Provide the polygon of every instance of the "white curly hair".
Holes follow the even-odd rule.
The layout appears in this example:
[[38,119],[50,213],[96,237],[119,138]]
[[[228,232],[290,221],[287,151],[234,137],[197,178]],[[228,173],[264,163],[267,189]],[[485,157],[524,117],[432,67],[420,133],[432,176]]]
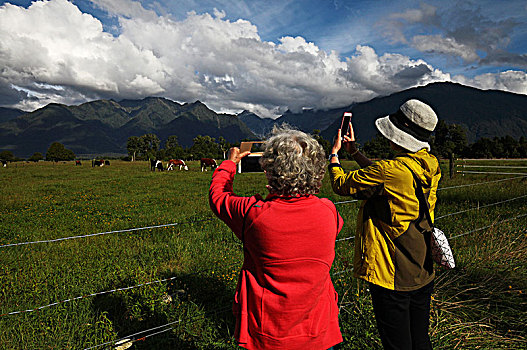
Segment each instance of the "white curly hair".
[[311,136],[303,132],[293,129],[288,124],[273,127],[270,138],[265,143],[265,149],[261,158],[260,163],[267,176],[268,186],[270,193],[286,196],[306,195],[318,193],[322,185],[322,181],[326,171],[326,158],[325,153],[321,145]]

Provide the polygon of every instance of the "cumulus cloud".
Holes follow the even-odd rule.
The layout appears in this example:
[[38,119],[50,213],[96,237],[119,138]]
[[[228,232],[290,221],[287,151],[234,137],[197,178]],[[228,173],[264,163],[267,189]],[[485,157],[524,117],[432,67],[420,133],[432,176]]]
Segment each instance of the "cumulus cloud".
[[474,47],[472,47],[458,43],[454,38],[449,37],[445,38],[440,35],[417,35],[412,38],[412,43],[414,47],[421,51],[456,56],[468,62],[478,61],[479,57]]
[[[266,117],[283,113],[286,109],[297,110],[304,108],[334,108],[430,82],[450,80],[450,75],[435,68],[423,60],[416,60],[400,54],[378,54],[371,46],[359,45],[351,56],[344,59],[335,52],[327,52],[301,37],[282,37],[276,43],[263,41],[260,37],[256,26],[245,20],[230,21],[225,19],[225,12],[216,10],[213,14],[188,13],[185,19],[179,20],[142,8],[138,2],[96,0],[97,5],[119,19],[119,34],[114,36],[104,31],[103,25],[97,18],[82,12],[72,3],[66,0],[35,1],[27,8],[6,4],[0,7],[0,33],[2,40],[0,47],[0,88],[4,93],[3,104],[31,110],[51,102],[74,104],[100,98],[142,98],[148,96],[161,96],[182,102],[191,102],[199,99],[218,112],[237,112],[247,109]],[[498,86],[505,86],[504,81],[514,77],[505,75],[493,82]],[[471,83],[492,84],[492,78],[482,78]],[[511,84],[507,89],[523,89],[521,83]],[[422,20],[415,13],[406,20]]]
[[501,90],[523,94],[527,94],[527,73],[522,71],[514,71],[511,70],[497,73],[489,73],[476,76],[473,78],[469,78],[462,76],[455,76],[453,80],[462,84],[482,89],[486,89]]
[[381,29],[384,36],[394,43],[408,43],[405,33],[407,26],[418,23],[423,24],[436,25],[438,22],[438,18],[436,14],[437,8],[422,2],[418,9],[409,9],[400,13],[393,13],[381,22],[377,24]]
[[398,19],[403,20],[409,23],[421,23],[432,22],[430,23],[436,22],[436,15],[437,7],[422,2],[419,9],[409,9],[401,13],[394,13],[389,16],[389,18],[394,19]]
[[[506,51],[515,29],[520,23],[515,18],[490,18],[483,15],[477,3],[469,1],[447,4],[440,10],[433,6],[421,3],[419,8],[389,15],[386,21],[379,25],[388,39],[393,43],[400,43],[409,44],[419,51],[459,58],[468,64],[472,63],[498,65],[507,65],[511,62],[524,62],[525,56]],[[414,34],[418,32],[434,33],[432,34]]]

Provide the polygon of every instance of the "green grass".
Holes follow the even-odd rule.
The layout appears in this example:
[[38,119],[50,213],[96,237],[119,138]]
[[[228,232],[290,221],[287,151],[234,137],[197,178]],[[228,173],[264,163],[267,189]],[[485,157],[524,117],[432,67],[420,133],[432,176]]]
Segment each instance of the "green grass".
[[[190,171],[150,172],[146,162],[132,163],[113,161],[110,167],[92,168],[86,164],[81,167],[68,163],[13,163],[8,169],[0,168],[0,244],[42,240],[180,222],[177,226],[103,235],[56,242],[0,248],[0,314],[35,308],[70,298],[166,279],[171,281],[92,296],[26,313],[0,316],[0,349],[83,349],[172,322],[172,328],[157,335],[150,335],[165,328],[137,335],[132,349],[236,349],[232,336],[234,322],[230,309],[242,257],[240,245],[225,224],[214,218],[207,204],[211,172],[200,173],[198,163],[190,162]],[[527,216],[450,240],[459,267],[453,271],[438,270],[431,319],[431,335],[435,349],[521,349],[526,347],[527,293]],[[341,307],[340,321],[345,341],[340,349],[379,349],[380,345],[366,284],[352,278],[353,240],[338,242],[332,272]],[[527,194],[527,179],[439,191],[436,216],[497,202]],[[499,205],[471,211],[437,220],[436,224],[451,237],[527,212],[527,200],[524,198]],[[266,194],[263,174],[241,174],[236,177],[235,190],[239,195]],[[449,179],[445,162],[440,187],[482,182],[512,176],[486,175],[466,175]],[[354,236],[355,220],[359,203],[349,203],[337,206],[346,223],[339,238]],[[320,196],[336,201],[349,199],[333,194],[326,177]],[[352,168],[354,163],[345,163],[345,167]]]

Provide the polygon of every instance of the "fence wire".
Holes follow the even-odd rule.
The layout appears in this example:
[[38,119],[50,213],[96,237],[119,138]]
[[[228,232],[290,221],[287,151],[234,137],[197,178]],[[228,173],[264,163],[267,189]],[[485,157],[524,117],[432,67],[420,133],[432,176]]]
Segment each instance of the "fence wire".
[[465,170],[461,171],[456,171],[457,173],[466,174],[483,174],[502,175],[523,175],[527,176],[527,172],[492,172],[476,171],[472,171]]
[[32,241],[0,245],[0,248],[4,248],[9,247],[26,245],[35,244],[56,242],[74,239],[91,237],[105,235],[109,234],[129,232],[160,228],[166,227],[170,227],[187,224],[193,224],[193,223],[209,221],[213,220],[216,217],[208,217],[210,218],[200,219],[192,221],[183,222],[158,225],[143,227],[126,229],[110,231],[90,234],[73,236],[47,240]]
[[517,216],[503,220],[494,223],[489,225],[472,230],[463,233],[458,235],[452,236],[448,239],[453,239],[470,234],[476,232],[489,228],[493,227],[499,224],[500,224],[514,220],[527,216],[527,212],[526,214],[517,215]]
[[483,205],[479,205],[475,207],[468,209],[440,216],[435,218],[436,221],[446,217],[455,215],[475,210],[479,210],[479,209],[493,206],[513,201],[523,198],[527,197],[527,195],[524,195],[510,199],[497,202],[489,204]]
[[[56,242],[74,239],[85,238],[117,233],[129,232],[175,226],[200,222],[212,221],[216,217],[212,216],[207,218],[191,221],[158,225],[143,227],[109,231],[97,233],[83,235],[71,236],[60,238],[47,240],[31,241],[0,245],[0,248],[2,248],[18,246],[35,244]],[[471,184],[458,185],[454,186],[438,188],[437,191],[449,189],[467,187],[512,180],[527,177],[527,172],[526,175],[517,177],[489,181]],[[344,201],[334,202],[335,205],[354,203],[360,201],[355,199]]]
[[[60,238],[56,239],[16,243],[0,245],[0,248],[33,244],[55,242],[73,239],[90,237],[116,233],[129,232],[182,225],[214,220],[215,216],[204,219],[168,224],[148,226],[144,227],[110,231],[98,233]],[[5,316],[37,311],[53,306],[73,301],[100,295],[129,290],[154,284],[166,282],[180,278],[183,276],[177,276],[164,279],[157,280],[131,286],[104,291],[67,299],[39,307],[34,309],[15,311],[0,315]],[[111,341],[84,349],[89,350],[112,344],[113,347],[120,342],[127,343],[133,343],[172,330],[174,325],[183,322],[179,319],[176,321],[172,322],[129,335],[120,339]],[[438,191],[455,188],[467,187],[512,180],[526,177],[527,173],[509,173],[487,172],[463,171],[457,171],[461,173],[467,173],[511,175],[525,175],[516,177],[476,183],[439,188]],[[510,221],[518,219],[527,216],[527,214],[521,214],[514,217],[499,221],[489,225],[465,232],[461,234],[449,237],[449,239],[454,239]],[[457,212],[444,215],[436,218],[436,220],[474,210],[504,203],[527,197],[527,195],[523,195],[518,197]],[[227,311],[230,307],[223,307],[189,319],[192,321],[204,317],[208,313]],[[352,271],[353,269],[338,271],[331,274],[333,276],[337,276]],[[358,200],[347,200],[333,203],[336,205],[358,202]],[[188,275],[200,274],[215,268],[208,268]],[[339,242],[354,239],[355,236],[335,240]],[[147,334],[139,338],[136,336],[157,330],[157,332]],[[239,264],[237,263],[227,267],[230,268]]]

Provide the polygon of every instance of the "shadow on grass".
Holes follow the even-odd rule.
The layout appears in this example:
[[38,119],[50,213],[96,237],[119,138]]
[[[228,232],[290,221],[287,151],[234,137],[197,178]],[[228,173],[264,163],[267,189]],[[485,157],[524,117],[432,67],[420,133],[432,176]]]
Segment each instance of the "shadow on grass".
[[[133,337],[133,349],[217,349],[219,342],[225,349],[232,340],[232,335],[234,328],[234,320],[231,310],[233,291],[218,279],[198,274],[180,274],[166,273],[159,278],[163,279],[177,277],[166,285],[159,285],[153,288],[148,286],[128,291],[97,296],[93,302],[93,307],[97,313],[103,313],[112,323],[113,328],[120,339],[139,332],[143,332]],[[123,281],[120,285],[136,285],[136,281]],[[171,325],[157,328],[170,323]]]

